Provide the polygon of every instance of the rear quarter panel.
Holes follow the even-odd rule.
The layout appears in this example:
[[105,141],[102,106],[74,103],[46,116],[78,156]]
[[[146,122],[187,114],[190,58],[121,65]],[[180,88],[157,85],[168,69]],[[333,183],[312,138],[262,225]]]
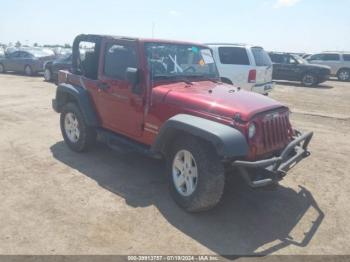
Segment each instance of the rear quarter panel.
[[350,61],[345,61],[342,55],[342,58],[341,67],[338,69],[342,68],[346,68],[350,69]]
[[[253,53],[251,49],[252,48],[247,48],[247,52],[249,56],[250,62],[251,64],[250,69],[255,69],[257,72],[256,80],[256,84],[259,85],[268,83],[272,82],[273,67],[271,63],[271,66],[257,66],[256,63]],[[247,73],[247,80],[248,78],[248,71]]]
[[336,75],[339,69],[339,67],[340,63],[338,62],[329,61],[317,60],[312,60],[314,61],[309,61],[309,63],[314,64],[325,65],[330,67],[331,69],[331,75]]

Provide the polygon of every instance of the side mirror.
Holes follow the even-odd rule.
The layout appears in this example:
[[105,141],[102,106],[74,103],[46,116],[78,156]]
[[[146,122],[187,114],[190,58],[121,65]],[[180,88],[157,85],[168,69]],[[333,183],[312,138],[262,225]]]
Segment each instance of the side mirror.
[[136,94],[141,94],[142,90],[139,84],[140,80],[139,73],[139,69],[135,68],[128,67],[126,70],[126,80],[131,84],[132,88],[132,92]]

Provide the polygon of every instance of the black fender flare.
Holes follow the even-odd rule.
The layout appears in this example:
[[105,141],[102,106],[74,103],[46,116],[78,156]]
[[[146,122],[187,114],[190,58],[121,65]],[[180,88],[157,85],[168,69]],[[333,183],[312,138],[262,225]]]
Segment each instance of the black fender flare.
[[64,105],[69,102],[76,102],[78,105],[86,122],[86,125],[98,127],[100,122],[98,118],[88,92],[85,88],[78,86],[74,86],[70,84],[63,83],[57,86],[56,94],[56,98],[53,102],[53,106],[56,112],[60,113]]
[[213,121],[203,118],[185,114],[178,114],[165,122],[161,128],[151,148],[152,151],[165,154],[168,142],[173,140],[177,133],[186,133],[198,137],[210,143],[215,149],[220,158],[226,159],[230,158],[243,157],[248,154],[249,148],[245,136],[238,130],[232,127]]

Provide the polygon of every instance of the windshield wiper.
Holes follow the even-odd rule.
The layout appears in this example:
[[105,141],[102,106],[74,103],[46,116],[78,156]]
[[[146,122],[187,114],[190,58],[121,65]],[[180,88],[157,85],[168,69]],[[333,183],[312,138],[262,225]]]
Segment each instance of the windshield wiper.
[[208,76],[202,75],[188,75],[188,77],[195,78],[202,80],[205,80],[210,81],[216,83],[218,83],[218,79],[217,78],[213,78]]
[[190,81],[184,76],[168,75],[157,75],[152,78],[157,79],[162,79],[174,81],[181,81],[186,83],[187,84],[192,85],[194,84]]

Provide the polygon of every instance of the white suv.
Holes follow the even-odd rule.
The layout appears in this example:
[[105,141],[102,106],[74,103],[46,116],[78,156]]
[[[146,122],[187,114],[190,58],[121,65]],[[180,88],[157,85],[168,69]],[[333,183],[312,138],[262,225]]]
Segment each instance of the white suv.
[[317,64],[326,65],[330,67],[331,67],[331,74],[332,76],[336,76],[341,81],[350,81],[350,52],[325,52],[323,53],[315,54],[308,57],[307,60],[308,61],[313,64]]
[[273,70],[272,63],[268,54],[262,47],[253,46],[242,44],[213,44],[209,43],[208,46],[212,49],[214,58],[216,62],[222,81],[226,83],[235,85],[244,89],[266,95],[273,89],[274,85],[272,81],[272,74]]

